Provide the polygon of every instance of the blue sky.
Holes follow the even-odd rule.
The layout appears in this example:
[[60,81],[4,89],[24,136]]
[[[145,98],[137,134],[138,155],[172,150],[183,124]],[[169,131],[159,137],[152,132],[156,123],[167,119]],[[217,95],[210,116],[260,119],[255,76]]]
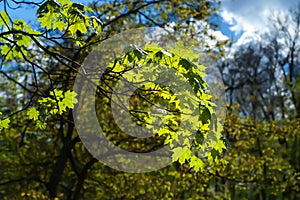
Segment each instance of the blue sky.
[[[266,30],[267,25],[267,16],[275,10],[282,10],[286,11],[290,8],[297,4],[298,0],[222,0],[220,14],[215,19],[219,24],[221,33],[218,34],[223,40],[225,36],[230,39],[234,39],[235,41],[242,40],[253,37],[257,33]],[[10,10],[9,12],[12,18],[19,18],[32,23],[36,21],[36,9],[26,6],[22,10],[18,9],[14,11],[15,10]],[[87,4],[88,0],[73,0],[76,2]],[[3,2],[0,2],[0,10],[4,9],[3,8]],[[15,4],[11,3],[12,8],[17,6]],[[32,0],[38,2],[42,0]]]

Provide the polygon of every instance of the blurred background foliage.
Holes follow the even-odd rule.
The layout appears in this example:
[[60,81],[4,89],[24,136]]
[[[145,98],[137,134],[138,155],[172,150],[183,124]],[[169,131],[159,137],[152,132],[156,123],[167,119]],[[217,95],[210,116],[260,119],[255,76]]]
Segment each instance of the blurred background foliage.
[[[49,0],[41,3],[10,1],[2,1],[0,42],[1,48],[0,91],[0,102],[1,120],[8,116],[10,120],[10,127],[0,131],[0,199],[263,199],[300,199],[300,147],[299,90],[300,46],[299,33],[300,5],[283,17],[279,15],[273,17],[271,31],[263,36],[265,42],[246,44],[235,51],[226,49],[230,41],[220,41],[210,32],[218,27],[210,21],[210,17],[218,12],[219,1],[194,1],[166,0],[161,1],[149,0],[95,1],[86,8],[63,1],[57,2],[66,6],[72,14],[64,19],[58,28],[49,27],[44,14],[50,11],[44,8],[47,2],[53,9],[53,23],[65,14],[63,9]],[[223,152],[222,161],[210,165],[206,163],[204,171],[196,173],[187,166],[176,163],[155,172],[140,174],[131,174],[114,170],[99,162],[88,153],[76,133],[71,112],[67,112],[49,119],[46,127],[42,130],[34,125],[33,121],[28,119],[25,111],[33,105],[39,108],[38,99],[49,96],[49,92],[56,88],[66,91],[72,88],[79,65],[92,48],[112,35],[130,29],[145,26],[159,26],[170,32],[177,31],[191,38],[197,38],[200,51],[200,61],[207,65],[215,63],[220,70],[226,87],[228,105],[223,134],[228,150]],[[32,25],[29,29],[24,22],[13,22],[9,17],[8,3],[14,3],[21,6],[31,5],[35,11],[39,8],[40,21],[43,25]],[[91,27],[87,22],[94,22],[90,16],[95,16],[96,23]],[[7,30],[8,23],[14,24],[15,29]],[[71,21],[74,16],[79,17],[77,21]]]

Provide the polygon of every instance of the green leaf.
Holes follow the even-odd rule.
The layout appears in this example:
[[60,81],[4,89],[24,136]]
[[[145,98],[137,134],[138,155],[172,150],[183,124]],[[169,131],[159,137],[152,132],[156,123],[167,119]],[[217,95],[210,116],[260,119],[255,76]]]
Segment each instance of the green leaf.
[[58,102],[59,112],[60,116],[63,112],[65,112],[67,107],[65,103],[63,102]]
[[40,6],[37,12],[38,16],[38,20],[41,24],[41,26],[46,28],[47,29],[51,29],[51,27],[53,20],[56,20],[60,18],[59,11],[60,11],[62,6],[56,1],[54,0],[48,0]]
[[9,17],[5,11],[0,11],[0,26],[2,26],[6,27],[10,24]]
[[190,160],[190,167],[194,169],[196,171],[194,172],[203,171],[205,166],[202,160],[199,158],[195,156],[192,156]]
[[53,28],[56,29],[56,27],[59,31],[63,31],[67,25],[64,21],[60,20],[58,20],[53,23]]
[[178,161],[179,161],[180,164],[184,164],[186,160],[189,160],[192,154],[191,150],[187,148],[186,148],[185,152],[180,156]]
[[95,16],[91,16],[90,19],[92,23],[92,26],[95,32],[99,33],[102,32],[102,28],[103,24],[100,20],[101,19],[96,18]]
[[172,162],[176,161],[189,149],[186,147],[178,147],[172,150],[173,151],[172,158]]
[[198,60],[200,54],[196,52],[193,51],[195,47],[193,46],[185,46],[183,42],[184,41],[179,41],[175,44],[175,48],[168,50],[171,52],[175,54],[181,56],[179,57],[185,58],[191,61],[197,61],[197,58]]
[[56,89],[54,89],[54,90],[50,92],[50,95],[57,98],[58,99],[63,98],[63,91]]
[[73,2],[72,7],[77,9],[82,12],[84,11],[84,7],[85,7],[83,4],[79,3],[74,3]]
[[10,120],[11,119],[7,118],[3,120],[0,119],[0,131],[5,128],[8,128],[9,126]]
[[148,51],[156,52],[160,50],[161,49],[158,45],[157,43],[150,43],[145,45],[145,50]]
[[12,50],[13,48],[9,46],[6,44],[2,46],[1,53],[2,56],[5,56],[5,60],[12,60],[14,58],[13,55],[13,50]]
[[169,134],[170,133],[170,129],[169,131],[166,127],[161,128],[158,132],[159,137],[160,136]]
[[225,150],[226,148],[226,147],[223,142],[223,141],[219,139],[216,143],[214,147],[214,149],[218,151],[220,153],[222,153],[224,148]]
[[47,28],[45,29],[50,29],[52,24],[52,20],[54,16],[55,15],[51,12],[48,12],[46,13],[41,17],[38,18],[38,20],[41,24],[41,26]]
[[84,34],[85,33],[87,32],[86,25],[84,21],[85,20],[80,19],[79,20],[70,26],[69,29],[72,35],[75,35],[77,31],[78,31]]
[[68,90],[68,92],[67,90],[64,94],[65,97],[62,102],[66,105],[66,107],[70,108],[74,108],[74,104],[78,103],[77,99],[76,98],[77,94],[73,91]]
[[61,5],[55,0],[46,0],[39,8],[37,11],[38,17],[41,17],[50,11],[58,10]]
[[15,36],[15,40],[18,42],[19,46],[23,46],[28,47],[31,43],[32,40],[31,39],[29,36],[22,35],[20,34],[16,34]]
[[39,114],[39,110],[38,112],[35,108],[30,108],[27,110],[27,114],[29,118],[30,119],[34,119],[32,120],[37,121],[40,113]]
[[40,130],[44,130],[46,128],[47,124],[46,122],[43,122],[39,120],[37,120],[36,123],[37,128],[42,129]]

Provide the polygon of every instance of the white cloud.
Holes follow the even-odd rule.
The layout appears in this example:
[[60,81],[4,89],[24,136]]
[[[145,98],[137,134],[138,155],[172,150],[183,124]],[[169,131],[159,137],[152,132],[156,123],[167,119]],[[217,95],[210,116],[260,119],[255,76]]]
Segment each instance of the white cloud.
[[235,19],[236,17],[233,13],[228,11],[229,10],[222,10],[221,15],[224,20],[228,23],[232,25],[235,23]]
[[267,30],[268,24],[268,18],[271,12],[273,12],[276,10],[281,10],[286,11],[296,5],[299,0],[223,0],[221,4],[221,15],[224,20],[231,25],[230,29],[238,34],[244,32],[244,33],[240,39],[248,38],[257,35],[258,32],[263,32]]
[[226,40],[230,39],[226,36],[220,31],[212,31],[212,33],[215,37],[216,36],[217,39],[220,40]]
[[236,44],[237,46],[247,43],[254,41],[260,41],[261,39],[259,33],[256,31],[248,31],[246,32],[240,37],[238,41],[236,41]]

